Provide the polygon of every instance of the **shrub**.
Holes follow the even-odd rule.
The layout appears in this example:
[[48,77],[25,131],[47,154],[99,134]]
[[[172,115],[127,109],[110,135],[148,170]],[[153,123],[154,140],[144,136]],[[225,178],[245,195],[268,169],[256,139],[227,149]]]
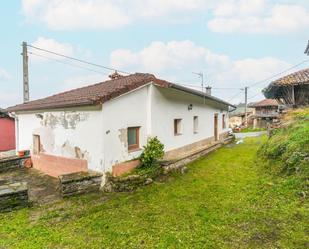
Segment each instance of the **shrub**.
[[151,167],[155,165],[158,161],[158,160],[163,158],[164,154],[164,146],[159,140],[157,137],[150,137],[147,142],[147,145],[143,147],[144,150],[140,158],[142,168],[143,167]]

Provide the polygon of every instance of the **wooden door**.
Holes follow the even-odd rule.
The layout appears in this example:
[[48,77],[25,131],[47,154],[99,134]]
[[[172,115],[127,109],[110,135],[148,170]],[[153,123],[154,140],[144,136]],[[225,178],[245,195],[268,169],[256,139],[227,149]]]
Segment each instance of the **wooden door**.
[[218,114],[214,114],[214,135],[215,141],[218,141]]

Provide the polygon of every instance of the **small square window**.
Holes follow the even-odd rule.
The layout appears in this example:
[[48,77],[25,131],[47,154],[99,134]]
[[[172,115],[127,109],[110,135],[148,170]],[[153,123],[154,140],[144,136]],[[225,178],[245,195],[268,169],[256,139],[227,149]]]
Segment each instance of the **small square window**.
[[198,133],[198,116],[194,116],[193,119],[193,131],[194,133]]
[[174,135],[181,135],[182,127],[182,119],[174,119]]
[[139,127],[129,127],[127,131],[128,139],[128,149],[129,151],[133,151],[139,149]]

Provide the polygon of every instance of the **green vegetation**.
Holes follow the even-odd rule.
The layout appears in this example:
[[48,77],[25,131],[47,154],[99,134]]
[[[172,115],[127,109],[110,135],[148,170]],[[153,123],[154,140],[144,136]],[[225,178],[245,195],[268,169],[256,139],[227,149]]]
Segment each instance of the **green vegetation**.
[[266,139],[266,137],[246,139],[243,144],[227,146],[189,165],[189,172],[185,175],[175,174],[165,179],[131,193],[115,193],[109,194],[97,193],[66,199],[58,203],[35,207],[0,215],[1,224],[0,229],[0,248],[166,248],[256,248],[260,249],[279,248],[283,249],[288,248],[302,249],[309,248],[308,232],[309,208],[308,202],[300,196],[297,187],[299,183],[297,178],[291,178],[281,175],[270,174],[262,165],[256,151]]
[[265,131],[267,129],[265,128],[254,128],[248,127],[247,128],[243,128],[239,131],[242,133],[253,132]]
[[147,142],[146,146],[143,147],[143,152],[141,155],[140,159],[142,167],[152,167],[156,165],[158,161],[159,160],[163,158],[164,154],[164,146],[159,140],[157,137],[150,137]]
[[283,128],[275,130],[271,138],[263,145],[259,151],[259,155],[269,160],[269,167],[275,172],[294,176],[303,180],[305,185],[303,187],[307,189],[306,182],[309,178],[309,109],[306,110],[296,111],[290,115],[287,125]]

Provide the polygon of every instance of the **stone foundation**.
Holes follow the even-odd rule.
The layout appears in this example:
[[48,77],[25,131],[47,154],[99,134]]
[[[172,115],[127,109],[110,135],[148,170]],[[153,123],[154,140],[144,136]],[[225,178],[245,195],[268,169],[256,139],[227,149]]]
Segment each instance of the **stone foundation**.
[[140,160],[131,160],[131,161],[120,163],[113,166],[112,167],[112,175],[115,176],[120,176],[128,172],[132,171],[132,170],[140,165]]
[[201,157],[206,155],[222,146],[222,143],[217,143],[201,151],[195,153],[187,157],[172,161],[162,162],[162,164],[163,172],[166,174],[172,171],[178,171],[178,170],[182,171],[182,168],[186,166],[188,164],[196,160]]
[[12,170],[16,170],[16,169],[24,167],[25,162],[26,162],[30,160],[30,157],[28,156],[20,157],[14,156],[16,157],[12,157],[4,158],[0,159],[0,173],[3,173]]
[[59,176],[60,186],[60,191],[62,196],[65,197],[71,196],[73,195],[77,195],[90,192],[99,191],[101,186],[102,180],[102,175],[101,173],[93,172],[89,171],[91,172],[80,172],[63,175]]
[[206,146],[208,146],[215,142],[215,138],[213,137],[209,137],[211,138],[204,139],[200,141],[184,146],[173,150],[167,151],[164,156],[164,160],[168,161],[170,160],[174,160],[185,157],[197,151]]
[[28,195],[28,190],[27,183],[25,182],[19,182],[15,183],[5,183],[0,185],[0,212],[7,212],[20,208],[27,207],[29,206]]

